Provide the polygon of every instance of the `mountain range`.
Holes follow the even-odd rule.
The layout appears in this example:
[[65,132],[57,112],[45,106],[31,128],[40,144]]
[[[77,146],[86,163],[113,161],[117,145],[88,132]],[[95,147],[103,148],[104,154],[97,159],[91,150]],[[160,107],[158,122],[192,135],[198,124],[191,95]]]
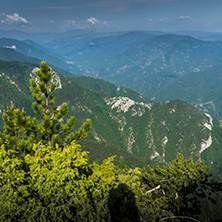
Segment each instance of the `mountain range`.
[[[175,158],[178,152],[182,153],[187,159],[192,155],[195,161],[205,160],[206,164],[212,167],[212,172],[217,179],[221,179],[221,166],[222,150],[219,148],[222,141],[222,129],[218,120],[214,119],[211,115],[202,112],[185,102],[178,100],[159,102],[152,102],[141,95],[130,89],[115,85],[103,80],[99,80],[88,77],[65,77],[54,70],[53,79],[57,85],[55,96],[57,106],[63,102],[67,102],[69,106],[68,116],[75,115],[77,129],[86,118],[92,118],[93,128],[89,134],[86,143],[82,142],[84,148],[89,147],[92,154],[92,161],[99,161],[106,156],[117,154],[117,161],[122,167],[126,164],[137,166],[149,164],[163,164]],[[36,78],[35,69],[39,66],[31,63],[0,61],[0,116],[6,107],[10,105],[10,101],[13,101],[17,107],[24,108],[28,115],[34,115],[31,107],[32,99],[29,90],[29,78]],[[3,124],[1,121],[1,129]]]
[[[28,115],[34,116],[31,106],[32,100],[29,90],[29,78],[35,78],[35,70],[41,60],[46,60],[54,70],[53,80],[57,82],[56,99],[58,105],[66,101],[69,105],[68,115],[76,115],[76,127],[79,127],[85,118],[92,118],[93,128],[88,137],[87,141],[81,141],[83,149],[88,149],[91,153],[91,161],[99,161],[111,155],[117,155],[116,160],[121,167],[127,165],[131,167],[142,166],[149,164],[163,164],[175,158],[179,151],[188,159],[191,154],[196,161],[205,160],[206,164],[212,167],[212,171],[215,177],[221,179],[222,175],[220,175],[222,154],[220,147],[222,136],[221,122],[222,116],[221,84],[222,78],[222,44],[219,33],[180,32],[174,33],[135,31],[106,33],[78,30],[65,33],[26,33],[11,31],[0,31],[0,65],[0,115],[12,100],[17,107],[24,107]],[[0,128],[4,123],[0,121]],[[18,39],[13,39],[14,35]]]
[[[4,49],[12,49],[21,54],[23,54],[23,56],[17,56],[15,59],[19,61],[25,61],[24,56],[33,58],[28,61],[31,62],[36,62],[32,59],[34,58],[42,61],[43,60],[47,61],[47,62],[53,66],[67,71],[65,74],[68,72],[73,72],[77,74],[81,74],[78,68],[71,64],[68,64],[61,59],[62,56],[61,56],[57,54],[51,50],[45,48],[34,42],[30,40],[21,41],[14,39],[5,38],[1,38],[0,41],[0,47]],[[11,60],[9,56],[8,59],[4,58],[7,60]]]
[[[111,82],[122,86],[131,88],[144,96],[155,101],[177,99],[182,99],[219,119],[222,119],[221,110],[222,105],[219,94],[214,93],[214,99],[209,99],[214,91],[220,87],[220,81],[207,81],[208,87],[204,86],[203,81],[205,81],[206,73],[213,79],[217,79],[220,75],[220,69],[219,67],[222,63],[222,42],[197,39],[190,36],[150,32],[136,31],[131,32],[97,36],[86,37],[85,35],[53,40],[48,43],[48,47],[63,55],[67,62],[75,65],[82,71],[83,75],[104,79]],[[178,82],[183,82],[183,87],[173,87],[178,86]],[[194,92],[205,92],[200,96]],[[195,87],[190,87],[193,83],[196,79]],[[166,92],[170,87],[170,93]],[[183,93],[186,89],[186,94]]]

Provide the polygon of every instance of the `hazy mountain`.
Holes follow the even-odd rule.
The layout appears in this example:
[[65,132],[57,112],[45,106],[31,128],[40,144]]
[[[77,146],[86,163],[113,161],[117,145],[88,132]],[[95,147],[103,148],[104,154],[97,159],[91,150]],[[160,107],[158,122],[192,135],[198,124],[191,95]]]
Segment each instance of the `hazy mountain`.
[[[187,80],[191,86],[196,77],[200,77],[195,82],[202,82],[201,73],[206,69],[211,68],[211,76],[216,72],[219,76],[218,70],[213,72],[213,67],[222,64],[222,42],[208,41],[204,41],[188,36],[172,34],[167,34],[159,32],[136,31],[105,33],[99,33],[91,31],[78,30],[56,34],[52,40],[48,37],[48,41],[44,47],[30,40],[20,41],[9,39],[1,39],[0,45],[13,48],[24,55],[46,60],[49,64],[75,74],[81,74],[107,80],[122,86],[131,88],[141,94],[153,100],[174,99],[182,99],[201,108],[202,105],[207,107],[209,113],[220,119],[222,119],[220,99],[217,92],[213,100],[208,98],[204,91],[205,99],[198,92],[194,95],[191,89],[187,95],[184,89],[180,87],[182,95],[179,96],[178,91],[173,90],[184,77],[188,75]],[[207,37],[214,34],[220,37],[220,33],[196,32],[179,31],[176,33]],[[50,36],[50,33],[40,33],[35,36]],[[214,101],[214,107],[209,108],[209,101]],[[213,93],[213,87],[209,81],[209,87]],[[68,75],[70,74],[61,70],[62,74]],[[197,84],[197,89],[201,88],[201,84]],[[34,62],[35,61],[21,60],[22,61]],[[170,90],[166,91],[170,85]],[[206,106],[202,104],[207,102]],[[197,91],[202,92],[203,90]]]
[[222,65],[219,65],[206,69],[203,71],[193,73],[189,73],[175,80],[170,82],[164,87],[155,93],[156,100],[180,99],[192,104],[198,108],[204,111],[212,114],[220,120],[222,117],[222,102],[221,98],[222,92]]
[[[0,60],[9,61],[17,61],[24,62],[35,63],[39,65],[42,60],[27,56],[26,56],[23,54],[18,52],[11,48],[0,48]],[[71,76],[74,74],[69,73],[69,72],[62,69],[58,67],[54,66],[50,64],[49,65],[57,70],[62,74],[66,76]]]
[[214,32],[200,31],[196,31],[180,30],[178,31],[172,32],[172,34],[183,35],[188,35],[193,37],[197,39],[211,41],[221,41],[222,39],[222,33],[220,32]]
[[61,58],[63,57],[59,55],[57,55],[51,50],[45,48],[32,41],[28,40],[24,41],[15,40],[17,39],[2,38],[1,40],[0,38],[0,47],[13,49],[20,53],[21,53],[29,57],[37,58],[37,59],[46,61],[50,64],[57,67],[61,68],[76,74],[80,74],[80,73],[79,69],[74,66],[75,65],[65,63]]
[[[175,158],[177,152],[181,152],[187,159],[191,154],[195,160],[206,160],[206,164],[212,166],[212,172],[218,177],[220,177],[222,150],[219,148],[222,141],[222,130],[218,121],[214,119],[209,115],[201,112],[192,106],[184,102],[178,100],[162,102],[150,102],[140,95],[132,91],[103,81],[99,81],[89,78],[85,78],[78,81],[78,76],[72,79],[62,76],[55,72],[52,79],[57,82],[56,99],[57,104],[64,102],[69,103],[69,109],[68,114],[76,116],[76,128],[86,118],[92,118],[93,128],[88,137],[88,141],[96,141],[102,143],[109,144],[119,149],[126,151],[132,155],[136,155],[149,163],[164,163]],[[36,78],[34,71],[35,65],[26,63],[14,62],[5,62],[1,61],[0,68],[0,76],[1,114],[4,107],[9,106],[11,99],[18,107],[25,107],[27,114],[31,115],[31,95],[29,91],[29,79],[32,77]],[[104,145],[100,145],[101,149]]]
[[[213,79],[214,72],[212,67],[222,64],[222,42],[208,41],[199,40],[189,36],[184,36],[180,35],[138,31],[131,31],[133,32],[120,33],[117,35],[102,36],[98,37],[92,36],[77,36],[66,39],[60,39],[51,42],[49,46],[64,55],[68,62],[75,64],[82,70],[84,75],[105,79],[119,85],[131,88],[136,91],[149,98],[158,100],[163,98],[172,99],[183,99],[188,102],[196,105],[201,104],[202,97],[197,97],[200,93],[194,95],[194,98],[186,99],[184,97],[191,97],[192,89],[189,94],[177,97],[177,92],[173,90],[178,81],[182,81],[183,77],[188,76],[191,85],[193,81],[191,77],[200,78],[195,80],[201,82],[201,73],[206,69],[211,68],[211,74]],[[217,93],[214,93],[215,97],[214,99],[218,101],[216,106],[216,110],[208,109],[208,111],[216,117],[221,119],[220,108],[222,104]],[[165,93],[165,97],[158,96],[162,90],[167,89],[167,85],[171,86],[170,93],[175,95],[170,98],[169,93]],[[213,101],[205,97],[204,102]],[[209,85],[213,92],[213,87],[210,80]],[[205,33],[194,32],[195,36],[196,35]],[[198,84],[197,90],[201,84]]]
[[11,61],[15,61],[30,62],[39,64],[41,61],[41,60],[31,57],[26,56],[23,54],[15,51],[14,49],[10,48],[0,48],[0,60]]
[[140,31],[135,32],[117,33],[106,33],[102,34],[100,33],[96,34],[96,33],[89,35],[78,35],[72,36],[68,38],[60,39],[55,40],[47,45],[52,48],[61,54],[71,62],[75,63],[80,66],[83,66],[83,68],[90,66],[97,62],[100,64],[116,55],[117,55],[126,50],[126,48],[134,44],[140,43],[153,36],[150,32]]
[[93,31],[83,30],[75,30],[63,32],[44,32],[44,29],[43,32],[26,32],[15,30],[0,30],[0,38],[15,38],[18,40],[25,40],[30,39],[38,43],[39,44],[43,44],[56,39],[65,38],[72,36],[83,34],[95,33]]
[[133,44],[106,61],[97,62],[91,65],[89,61],[85,59],[85,63],[87,63],[85,74],[105,79],[131,88],[140,92],[149,97],[152,96],[152,93],[164,86],[169,81],[191,72],[197,72],[205,69],[217,64],[222,64],[222,43],[216,42],[207,42],[194,39],[188,36],[163,35],[150,38],[144,42],[139,44]]

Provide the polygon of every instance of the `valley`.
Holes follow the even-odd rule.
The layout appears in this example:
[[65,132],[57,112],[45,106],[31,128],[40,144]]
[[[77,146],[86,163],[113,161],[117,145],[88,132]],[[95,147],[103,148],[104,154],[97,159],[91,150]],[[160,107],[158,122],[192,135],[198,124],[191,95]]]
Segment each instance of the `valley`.
[[[182,153],[187,159],[192,155],[195,161],[205,160],[206,164],[212,167],[212,173],[217,176],[214,178],[220,179],[221,164],[220,163],[222,152],[220,145],[222,141],[222,129],[218,120],[206,113],[200,111],[191,105],[179,100],[175,100],[160,102],[154,102],[149,100],[132,90],[119,86],[114,85],[106,81],[94,79],[90,77],[65,77],[54,70],[52,80],[56,82],[56,105],[67,102],[69,106],[68,116],[74,115],[76,118],[76,130],[87,117],[92,120],[93,128],[89,134],[87,140],[90,146],[98,146],[95,144],[108,144],[106,145],[97,145],[100,147],[115,147],[114,150],[120,150],[116,153],[121,153],[117,159],[122,166],[128,162],[131,157],[133,166],[138,166],[150,164],[163,164],[175,159],[178,152]],[[32,77],[37,80],[35,74],[36,65],[31,63],[1,61],[0,71],[1,75],[0,79],[1,111],[0,116],[12,100],[17,107],[24,108],[28,115],[34,116],[31,106],[32,100],[29,90],[29,81]],[[110,153],[115,154],[107,149],[107,156]],[[126,157],[123,157],[123,152],[125,152]],[[120,155],[124,159],[121,162]],[[134,163],[136,158],[138,163]],[[3,126],[2,120],[0,125]],[[98,157],[93,157],[98,160]]]
[[[102,33],[79,30],[56,35],[46,34],[40,34],[32,35],[23,33],[22,40],[17,40],[10,38],[4,38],[0,39],[0,46],[3,47],[1,59],[9,61],[14,59],[25,62],[37,62],[36,59],[41,60],[46,60],[48,63],[62,74],[68,76],[87,76],[106,80],[118,85],[132,89],[153,101],[160,101],[176,99],[182,100],[213,116],[218,119],[222,119],[220,92],[221,78],[220,78],[222,59],[222,42],[209,40],[212,34],[190,32],[184,33],[192,36],[171,33],[144,31],[116,32]],[[34,39],[39,38],[40,42],[42,46],[32,41],[27,41],[25,37]],[[9,55],[17,52],[23,55]],[[23,58],[27,56],[30,58]]]
[[222,1],[198,0],[194,1],[178,0],[122,0],[46,1],[10,0],[2,1],[0,13],[0,222],[24,221],[35,222],[186,222],[190,221],[203,222],[222,222],[222,27]]
[[[32,99],[29,92],[29,78],[35,78],[35,68],[43,58],[52,66],[55,71],[53,80],[57,82],[56,105],[66,101],[69,105],[68,114],[76,116],[76,126],[79,127],[84,118],[92,118],[93,128],[88,137],[89,143],[107,144],[103,147],[112,146],[120,152],[125,152],[125,156],[130,155],[134,158],[138,158],[138,166],[149,164],[163,164],[175,158],[179,151],[188,159],[191,154],[196,161],[205,160],[215,174],[222,176],[219,172],[221,168],[220,162],[222,153],[220,146],[222,139],[220,121],[222,114],[221,85],[222,77],[222,43],[217,41],[210,41],[172,33],[140,31],[101,33],[81,31],[75,32],[74,31],[55,36],[48,34],[38,34],[36,38],[43,41],[36,43],[32,40],[25,40],[30,37],[35,40],[35,36],[31,36],[20,32],[20,40],[9,38],[0,39],[0,74],[0,96],[1,102],[0,107],[1,113],[13,101],[17,107],[24,107],[28,115],[34,115],[31,107]],[[4,126],[2,120],[0,126]],[[121,164],[125,164],[124,159]]]
[[[18,33],[19,39],[10,38],[10,35],[0,39],[0,135],[7,141],[6,129],[2,117],[5,111],[9,109],[11,102],[18,108],[25,111],[26,116],[36,117],[39,121],[39,115],[33,112],[32,105],[33,100],[30,91],[30,79],[34,79],[37,84],[40,78],[36,74],[41,61],[46,60],[52,68],[51,82],[55,82],[55,106],[59,110],[63,102],[68,103],[68,111],[66,117],[59,120],[58,128],[71,116],[75,116],[75,124],[72,133],[79,130],[86,118],[92,119],[92,128],[88,133],[87,138],[74,141],[81,146],[81,151],[75,150],[76,154],[85,155],[81,166],[84,171],[83,175],[88,177],[92,172],[83,168],[95,166],[93,177],[97,180],[99,173],[106,186],[109,179],[116,182],[121,177],[123,172],[128,172],[129,176],[127,183],[131,184],[132,172],[137,172],[136,180],[145,180],[147,185],[146,176],[152,184],[146,193],[161,188],[160,197],[168,198],[164,192],[168,189],[166,181],[176,180],[172,185],[169,196],[172,200],[173,206],[179,195],[179,199],[184,198],[183,193],[194,186],[188,193],[188,201],[183,199],[184,210],[179,209],[187,215],[190,211],[188,203],[194,204],[192,197],[199,197],[197,202],[205,198],[201,205],[195,205],[195,213],[201,209],[200,220],[207,221],[207,218],[220,218],[221,194],[220,182],[222,178],[222,151],[221,147],[222,141],[222,102],[221,98],[222,90],[222,42],[207,39],[208,35],[197,38],[197,33],[193,36],[182,35],[178,33],[173,33],[138,31],[102,33],[79,30],[55,35],[44,33],[34,34]],[[49,166],[49,172],[58,172],[58,160],[66,149],[60,148],[56,151],[59,156],[55,157],[55,171]],[[39,152],[45,152],[49,148],[38,144],[39,149],[33,150],[36,156]],[[204,189],[212,188],[204,193],[197,187],[199,183],[204,183]],[[104,179],[104,172],[106,168],[109,175],[113,171],[115,176]],[[70,168],[62,163],[68,160],[66,155],[60,164],[65,166],[65,172]],[[206,172],[211,169],[202,180],[200,172]],[[138,189],[139,192],[147,186],[142,183]],[[176,185],[181,187],[179,192],[173,191]],[[84,190],[87,183],[83,181],[83,188],[76,190]],[[30,154],[26,154],[26,160],[30,161]],[[53,184],[49,191],[51,199],[51,190],[56,187]],[[75,158],[76,164],[83,157]],[[206,182],[208,177],[216,181]],[[37,156],[37,161],[43,160]],[[61,169],[61,175],[66,175]],[[152,172],[156,173],[154,180]],[[44,153],[44,158],[49,158]],[[101,190],[96,188],[96,193]],[[4,146],[1,152],[4,154]],[[159,195],[158,191],[153,195]],[[213,199],[209,199],[212,193]],[[213,205],[217,200],[217,206]],[[39,184],[34,182],[34,186]],[[142,199],[144,194],[142,190]]]

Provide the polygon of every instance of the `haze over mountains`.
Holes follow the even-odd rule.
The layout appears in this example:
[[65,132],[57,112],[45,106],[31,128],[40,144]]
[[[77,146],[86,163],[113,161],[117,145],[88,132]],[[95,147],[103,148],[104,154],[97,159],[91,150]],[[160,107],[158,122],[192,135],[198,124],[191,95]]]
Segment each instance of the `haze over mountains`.
[[[110,155],[118,154],[117,161],[122,165],[141,166],[148,163],[164,163],[175,158],[178,151],[187,158],[191,155],[197,160],[205,160],[208,165],[212,166],[212,171],[217,179],[220,178],[222,151],[220,147],[222,140],[222,130],[219,121],[222,117],[221,83],[222,79],[222,42],[197,39],[191,36],[165,33],[140,31],[101,33],[85,31],[75,31],[57,34],[43,33],[31,34],[17,32],[19,40],[10,37],[14,32],[7,32],[0,31],[0,36],[4,36],[0,41],[0,59],[5,61],[0,61],[0,108],[1,112],[9,105],[12,98],[16,106],[25,108],[28,115],[33,115],[31,107],[32,98],[29,92],[29,79],[35,76],[34,70],[41,60],[45,60],[56,70],[67,77],[54,72],[54,79],[57,83],[56,98],[57,104],[68,102],[70,108],[69,115],[76,115],[77,126],[86,118],[92,118],[93,128],[89,135],[86,147],[94,147],[94,160],[102,159]],[[100,152],[97,147],[106,147],[104,156],[98,157]],[[209,37],[206,33],[199,33],[202,39]],[[104,79],[116,84],[115,85],[100,79]],[[32,40],[39,39],[38,44]],[[16,60],[21,62],[8,62]],[[208,33],[210,37],[213,33]],[[164,102],[154,102],[159,100]]]
[[[41,60],[45,60],[54,67],[61,68],[67,72],[59,70],[62,74],[69,75],[82,75],[105,79],[115,84],[124,86],[132,89],[152,100],[156,101],[160,100],[181,99],[197,107],[201,110],[209,113],[218,119],[222,119],[220,93],[220,66],[222,63],[222,43],[219,41],[211,41],[221,39],[221,33],[194,32],[182,31],[169,34],[162,32],[138,31],[122,32],[100,33],[83,30],[77,30],[64,33],[26,33],[15,31],[1,31],[0,36],[8,36],[6,37],[18,36],[22,41],[5,38],[0,39],[0,47],[12,47],[18,52],[30,57]],[[41,45],[29,40],[27,42],[27,38],[38,39]],[[29,61],[23,58],[17,56],[16,60],[22,61]],[[6,52],[3,60],[10,60],[10,55],[6,59]],[[195,87],[190,86],[195,82]],[[28,60],[34,62],[33,58]],[[182,33],[187,35],[177,35]],[[188,36],[189,34],[195,37]]]

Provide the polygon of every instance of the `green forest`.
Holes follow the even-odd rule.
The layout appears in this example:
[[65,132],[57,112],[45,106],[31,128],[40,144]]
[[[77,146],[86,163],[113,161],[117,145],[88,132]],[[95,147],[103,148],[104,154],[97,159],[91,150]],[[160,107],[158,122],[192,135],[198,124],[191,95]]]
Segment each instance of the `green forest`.
[[160,166],[147,165],[143,168],[120,168],[114,164],[115,155],[105,159],[100,164],[89,161],[89,153],[81,149],[81,140],[85,139],[92,126],[91,120],[87,119],[75,133],[71,131],[75,123],[75,117],[65,118],[69,108],[67,102],[55,107],[55,99],[54,95],[56,84],[51,81],[52,69],[43,61],[36,73],[38,80],[30,79],[30,90],[34,101],[32,105],[35,117],[26,116],[26,110],[17,108],[13,103],[3,112],[4,127],[0,135],[0,221],[81,221],[135,222],[144,221],[216,221],[222,205],[222,183],[211,180],[210,168],[202,162],[195,162],[192,158],[186,159],[179,153],[176,159]]

